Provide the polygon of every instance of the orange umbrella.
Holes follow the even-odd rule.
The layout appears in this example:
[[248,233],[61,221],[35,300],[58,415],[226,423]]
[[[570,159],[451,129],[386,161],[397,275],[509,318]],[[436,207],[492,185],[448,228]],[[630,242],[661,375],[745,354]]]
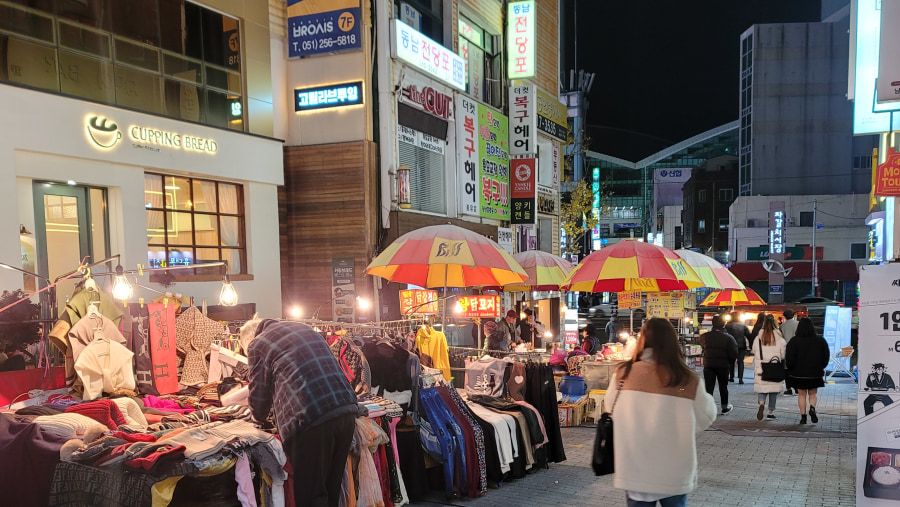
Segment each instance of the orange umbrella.
[[701,306],[714,306],[723,307],[746,306],[763,306],[767,304],[753,289],[746,287],[743,289],[731,289],[717,290],[712,292],[701,302]]
[[548,291],[556,291],[562,285],[570,271],[574,268],[573,264],[553,254],[537,250],[531,250],[512,255],[514,259],[523,267],[528,277],[523,283],[503,286],[503,290],[507,292]]
[[703,282],[694,270],[681,258],[670,250],[640,241],[626,240],[594,252],[577,265],[569,275],[562,288],[563,290],[593,292],[617,292],[635,290],[646,292],[684,290],[704,286]]
[[703,281],[705,287],[716,289],[741,289],[745,288],[744,284],[727,268],[712,258],[703,254],[690,250],[680,249],[673,252],[686,261],[700,277]]
[[503,286],[514,283],[520,283],[528,277],[525,270],[497,243],[481,235],[450,224],[425,227],[408,233],[395,240],[388,248],[374,259],[367,268],[367,274],[379,276],[389,281],[415,285],[426,288]]

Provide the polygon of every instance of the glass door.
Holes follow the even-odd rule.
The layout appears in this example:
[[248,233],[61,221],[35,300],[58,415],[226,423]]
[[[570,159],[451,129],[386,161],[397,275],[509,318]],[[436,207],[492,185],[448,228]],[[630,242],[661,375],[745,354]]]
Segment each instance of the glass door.
[[[107,257],[107,229],[105,193],[102,189],[48,182],[35,182],[33,188],[34,197],[37,252],[39,274],[46,276],[52,280],[77,268],[82,260],[88,255],[90,263]],[[57,285],[57,308],[62,308],[71,295],[78,280],[76,276]]]

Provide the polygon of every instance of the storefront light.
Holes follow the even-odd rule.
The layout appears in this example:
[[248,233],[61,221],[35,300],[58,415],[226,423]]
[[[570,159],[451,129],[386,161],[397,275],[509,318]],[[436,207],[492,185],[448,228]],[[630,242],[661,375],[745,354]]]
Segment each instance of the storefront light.
[[356,298],[357,304],[360,310],[368,310],[371,305],[371,304],[368,299],[357,296]]
[[219,296],[219,304],[223,306],[236,306],[238,303],[238,295],[235,288],[231,282],[228,274],[224,274],[223,283]]
[[290,312],[291,318],[295,319],[295,320],[300,318],[302,314],[302,310],[299,306],[295,306],[290,309]]
[[127,280],[124,274],[124,268],[119,264],[116,268],[116,274],[114,282],[113,291],[112,291],[114,299],[122,301],[126,301],[132,298],[134,294],[133,287]]

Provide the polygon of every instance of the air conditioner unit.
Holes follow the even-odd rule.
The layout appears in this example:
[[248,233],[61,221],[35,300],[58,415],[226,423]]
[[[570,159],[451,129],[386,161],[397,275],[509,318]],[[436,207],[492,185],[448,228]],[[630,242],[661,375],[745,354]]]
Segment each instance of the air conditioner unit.
[[757,219],[747,219],[747,228],[754,228],[759,227],[759,224]]

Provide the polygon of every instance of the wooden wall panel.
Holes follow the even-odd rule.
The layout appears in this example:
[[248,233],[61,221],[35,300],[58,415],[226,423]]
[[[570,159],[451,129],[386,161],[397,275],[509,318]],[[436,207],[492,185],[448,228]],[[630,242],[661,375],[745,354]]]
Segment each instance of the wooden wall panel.
[[321,319],[331,319],[331,305],[327,302],[331,296],[333,258],[355,258],[357,292],[364,297],[372,298],[372,277],[365,277],[365,268],[372,257],[375,243],[377,219],[376,195],[377,187],[377,147],[373,142],[358,141],[346,143],[293,147],[284,147],[285,185],[279,188],[279,215],[280,223],[283,303],[286,310],[298,304],[308,319],[319,305],[325,303],[319,313]]
[[559,23],[558,0],[536,0],[537,10],[537,42],[536,54],[538,71],[533,81],[550,94],[558,95],[559,89]]
[[[505,13],[503,3],[496,0],[459,0],[462,13],[474,17],[473,22],[484,23],[483,28],[497,35],[501,35],[501,42],[506,43],[502,39],[504,28]],[[458,23],[453,26],[458,27]]]

